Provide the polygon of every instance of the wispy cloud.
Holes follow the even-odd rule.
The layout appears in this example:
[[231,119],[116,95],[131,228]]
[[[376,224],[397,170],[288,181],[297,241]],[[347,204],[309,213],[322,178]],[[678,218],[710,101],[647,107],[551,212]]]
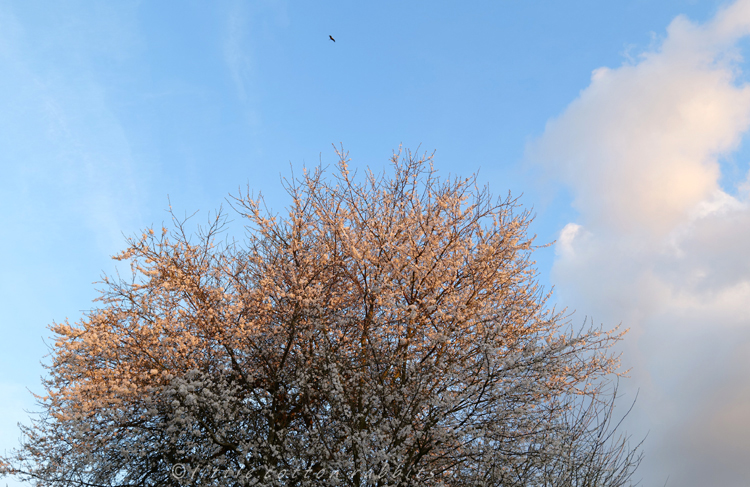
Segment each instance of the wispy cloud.
[[[102,45],[106,45],[108,59],[117,59],[129,49],[129,41],[123,38],[123,12],[96,11],[87,13],[97,18],[87,23],[83,12],[76,12],[75,21],[62,21],[42,33],[29,31],[9,7],[0,8],[0,63],[4,75],[0,85],[3,110],[0,115],[3,149],[0,159],[5,170],[4,198],[22,211],[24,219],[18,219],[14,224],[26,226],[31,218],[38,228],[56,228],[62,214],[72,217],[76,226],[81,225],[95,236],[99,249],[111,253],[122,244],[121,231],[129,226],[139,210],[143,195],[128,137],[111,104],[111,100],[96,64]],[[90,46],[85,31],[87,25],[96,32],[87,32],[100,42]],[[66,20],[71,12],[60,16]]]
[[[49,303],[56,303],[55,319],[59,319],[61,296],[69,296],[81,280],[89,284],[98,275],[78,274],[79,270],[106,261],[123,246],[122,231],[140,226],[146,193],[143,167],[139,165],[113,99],[111,77],[113,65],[126,61],[132,53],[131,21],[135,16],[134,3],[115,6],[46,5],[37,11],[30,3],[0,2],[0,165],[3,174],[0,180],[0,226],[7,237],[0,242],[0,252],[6,257],[0,270],[0,301],[3,311],[0,330],[4,344],[2,370],[5,381],[0,384],[0,450],[17,448],[20,435],[16,422],[29,423],[26,410],[36,410],[26,385],[39,394],[38,375],[45,373],[38,365],[43,350],[39,338],[50,319]],[[11,487],[21,483],[7,480]],[[85,302],[74,309],[88,307]]]
[[246,102],[248,97],[246,85],[248,83],[251,72],[252,65],[252,61],[247,40],[247,14],[242,4],[235,4],[228,15],[226,24],[223,48],[224,59],[237,92],[237,95],[242,102]]
[[224,62],[238,98],[244,108],[244,113],[250,126],[253,130],[253,137],[257,136],[261,123],[261,97],[258,91],[258,57],[257,48],[262,45],[265,50],[278,43],[270,38],[268,26],[269,22],[287,26],[286,1],[267,1],[251,3],[233,1],[227,11],[223,35],[222,51]]
[[750,212],[746,183],[730,190],[721,189],[721,158],[736,150],[750,127],[750,86],[740,81],[742,63],[738,43],[750,33],[750,1],[742,0],[722,10],[706,24],[696,24],[680,16],[669,25],[665,39],[656,48],[619,67],[595,69],[589,84],[558,118],[548,122],[544,134],[529,147],[527,159],[570,188],[581,220],[570,223],[561,231],[552,279],[563,302],[610,326],[621,322],[632,330],[625,343],[625,362],[634,367],[631,386],[642,386],[637,415],[651,430],[643,472],[646,481],[661,485],[669,474],[671,486],[745,486],[750,475],[750,415],[740,413],[750,411],[750,286]]
[[223,36],[223,57],[239,98],[242,102],[257,103],[257,96],[252,92],[255,88],[256,72],[258,68],[256,59],[256,49],[260,46],[268,50],[272,46],[278,47],[278,40],[274,39],[269,24],[274,24],[287,28],[289,24],[286,1],[280,0],[265,0],[248,4],[247,2],[235,1],[231,3],[227,13]]

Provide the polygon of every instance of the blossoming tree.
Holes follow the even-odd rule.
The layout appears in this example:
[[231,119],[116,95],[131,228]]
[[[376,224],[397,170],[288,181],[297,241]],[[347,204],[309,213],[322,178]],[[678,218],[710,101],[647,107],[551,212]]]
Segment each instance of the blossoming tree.
[[247,243],[216,241],[225,221],[221,214],[192,240],[177,219],[173,230],[147,231],[115,259],[131,262],[133,279],[104,277],[101,304],[77,324],[52,324],[55,339],[39,418],[23,429],[22,447],[2,460],[2,471],[43,485],[104,486],[210,485],[615,486],[627,485],[640,457],[611,426],[614,395],[604,389],[618,364],[607,350],[621,335],[596,329],[570,331],[562,315],[546,308],[529,258],[533,240],[526,237],[529,213],[514,214],[517,200],[493,201],[487,190],[477,189],[474,178],[441,181],[432,169],[431,158],[398,153],[392,159],[394,173],[357,182],[347,171],[347,155],[340,151],[339,173],[330,181],[320,169],[286,185],[293,200],[287,218],[271,217],[249,193],[235,197],[231,205],[249,222]]

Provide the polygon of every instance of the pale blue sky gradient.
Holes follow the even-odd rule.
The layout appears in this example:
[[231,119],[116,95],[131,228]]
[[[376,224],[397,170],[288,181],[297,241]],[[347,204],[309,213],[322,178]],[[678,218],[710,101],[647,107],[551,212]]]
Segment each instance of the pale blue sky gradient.
[[[592,82],[592,70],[640,64],[643,52],[658,52],[667,35],[667,26],[681,13],[697,25],[710,22],[724,1],[599,1],[367,2],[183,1],[53,2],[0,0],[0,201],[2,205],[0,251],[0,451],[17,445],[16,421],[27,421],[23,408],[34,408],[25,388],[42,393],[39,380],[49,322],[79,319],[97,295],[93,282],[116,268],[109,257],[124,248],[124,236],[167,221],[168,196],[177,215],[201,210],[195,218],[201,223],[240,187],[262,192],[275,211],[289,204],[279,179],[306,166],[331,165],[337,160],[331,145],[342,143],[352,158],[352,168],[384,169],[391,154],[399,145],[434,153],[440,176],[478,174],[496,196],[524,194],[520,201],[538,215],[532,227],[539,245],[556,239],[569,223],[585,224],[585,209],[571,205],[579,189],[555,178],[527,155],[548,127]],[[744,132],[738,145],[718,153],[723,191],[736,197],[749,168]],[[633,363],[650,370],[634,377],[631,389],[654,387],[661,369],[637,343],[645,331],[637,329],[632,343]],[[629,318],[572,299],[569,303],[555,295],[554,301],[578,310],[573,320],[580,324],[587,314],[610,328]],[[555,282],[552,271],[558,250],[553,246],[537,253],[541,284],[565,292],[565,281]],[[645,466],[643,486],[661,486],[680,462]],[[643,410],[641,430],[659,431],[659,422]],[[736,85],[745,82],[746,62],[736,60]],[[669,441],[646,449],[668,458]],[[745,55],[746,36],[734,42],[737,52]]]

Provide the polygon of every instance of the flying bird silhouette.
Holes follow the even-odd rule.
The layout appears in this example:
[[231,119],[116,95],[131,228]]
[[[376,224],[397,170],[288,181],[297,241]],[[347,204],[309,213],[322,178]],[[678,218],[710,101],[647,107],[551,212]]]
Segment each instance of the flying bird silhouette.
[[334,38],[330,35],[329,36],[330,40],[333,40],[331,41],[336,42]]

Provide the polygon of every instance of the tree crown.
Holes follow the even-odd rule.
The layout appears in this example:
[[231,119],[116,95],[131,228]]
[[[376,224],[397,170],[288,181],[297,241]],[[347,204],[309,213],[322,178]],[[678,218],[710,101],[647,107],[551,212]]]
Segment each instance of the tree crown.
[[361,184],[348,174],[347,155],[341,151],[337,177],[330,183],[320,168],[286,185],[292,201],[286,218],[270,215],[250,193],[232,198],[231,205],[247,222],[247,243],[216,242],[225,220],[220,211],[194,243],[176,218],[174,231],[148,229],[114,259],[131,262],[132,279],[104,277],[101,304],[76,325],[52,324],[55,339],[41,418],[25,429],[24,445],[3,468],[52,485],[176,485],[187,480],[173,471],[181,464],[195,482],[220,485],[207,468],[223,468],[237,485],[381,485],[584,485],[595,477],[599,485],[625,485],[636,457],[623,445],[605,449],[607,421],[599,421],[603,377],[615,372],[617,361],[606,348],[621,336],[611,331],[564,332],[563,315],[547,309],[530,260],[533,238],[526,237],[530,213],[515,214],[517,199],[495,200],[471,178],[439,181],[428,157],[394,153],[394,177],[367,175]]

